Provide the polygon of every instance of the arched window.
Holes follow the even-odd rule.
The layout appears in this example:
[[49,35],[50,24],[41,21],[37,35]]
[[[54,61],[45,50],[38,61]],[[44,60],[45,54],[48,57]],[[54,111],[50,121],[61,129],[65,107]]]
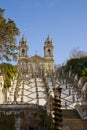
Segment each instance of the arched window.
[[25,53],[25,49],[22,49],[22,55],[26,54]]
[[37,70],[39,68],[38,64],[35,64],[35,69]]
[[51,55],[51,51],[52,50],[48,49],[48,55]]

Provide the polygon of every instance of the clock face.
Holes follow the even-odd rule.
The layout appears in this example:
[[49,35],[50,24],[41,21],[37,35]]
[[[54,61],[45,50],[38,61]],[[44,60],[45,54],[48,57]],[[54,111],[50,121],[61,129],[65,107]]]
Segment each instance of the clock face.
[[22,55],[25,55],[25,49],[22,49]]

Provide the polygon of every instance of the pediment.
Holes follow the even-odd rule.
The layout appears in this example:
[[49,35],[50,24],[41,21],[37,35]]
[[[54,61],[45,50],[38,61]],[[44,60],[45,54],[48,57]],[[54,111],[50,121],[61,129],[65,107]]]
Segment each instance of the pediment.
[[30,56],[29,61],[44,61],[44,58],[40,56],[36,55],[31,57]]

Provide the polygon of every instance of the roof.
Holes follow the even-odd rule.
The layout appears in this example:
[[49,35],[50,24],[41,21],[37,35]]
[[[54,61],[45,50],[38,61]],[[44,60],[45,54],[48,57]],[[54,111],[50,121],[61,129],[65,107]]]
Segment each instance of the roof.
[[41,61],[40,60],[43,61],[44,61],[44,58],[38,55],[35,55],[31,57],[27,60],[34,61],[39,61],[37,60]]

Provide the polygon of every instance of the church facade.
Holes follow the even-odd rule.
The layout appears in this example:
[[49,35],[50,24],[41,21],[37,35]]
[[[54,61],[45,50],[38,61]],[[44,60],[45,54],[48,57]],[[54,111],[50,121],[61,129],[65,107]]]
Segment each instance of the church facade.
[[32,57],[28,56],[28,51],[29,47],[27,42],[25,38],[23,36],[19,43],[19,53],[18,66],[18,70],[21,76],[22,75],[28,74],[26,75],[36,74],[37,76],[44,71],[46,73],[50,73],[54,71],[54,47],[52,41],[49,36],[48,36],[45,42],[44,43],[43,49],[44,51],[44,57],[42,57],[36,54],[33,56]]
[[[49,98],[49,94],[47,93],[52,93],[53,95],[53,91],[52,87],[48,84],[51,84],[49,83],[47,84],[48,80],[47,82],[46,76],[53,74],[54,70],[54,47],[52,41],[49,36],[48,36],[45,42],[44,43],[43,49],[44,51],[44,57],[37,55],[36,54],[33,56],[32,57],[28,56],[28,49],[29,47],[27,42],[23,36],[19,43],[19,52],[18,67],[18,71],[16,76],[11,82],[11,86],[8,91],[7,98],[7,102],[10,103],[15,103],[19,104],[24,103],[22,104],[26,103],[30,104],[31,103],[44,106],[47,104]],[[50,89],[48,90],[47,87],[48,87]],[[50,91],[48,92],[46,91]]]

